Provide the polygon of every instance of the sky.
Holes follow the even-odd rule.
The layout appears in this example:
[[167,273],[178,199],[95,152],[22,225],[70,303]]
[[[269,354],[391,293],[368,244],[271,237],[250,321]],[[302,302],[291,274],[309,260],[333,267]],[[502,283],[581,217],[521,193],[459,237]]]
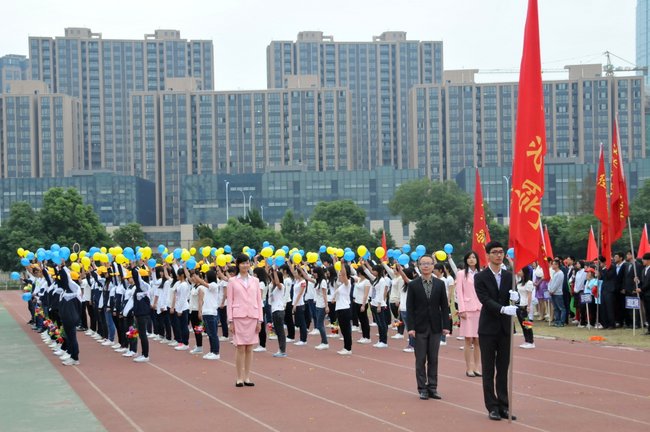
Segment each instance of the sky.
[[[386,31],[405,31],[409,40],[443,40],[444,69],[479,69],[478,82],[516,80],[516,74],[504,75],[496,72],[518,70],[521,59],[527,0],[332,0],[315,2],[307,0],[157,0],[92,2],[76,0],[9,0],[1,6],[0,54],[28,54],[28,36],[63,36],[65,27],[87,27],[108,39],[140,39],[158,29],[177,29],[185,39],[209,39],[213,41],[215,56],[215,90],[250,90],[266,88],[266,47],[273,40],[295,41],[298,32],[312,30],[333,36],[335,41],[368,41]],[[635,18],[636,0],[539,0],[541,56],[544,79],[562,79],[565,75],[553,71],[570,64],[605,63],[604,51],[609,51],[618,56],[611,59],[614,66],[632,66],[635,60]]]

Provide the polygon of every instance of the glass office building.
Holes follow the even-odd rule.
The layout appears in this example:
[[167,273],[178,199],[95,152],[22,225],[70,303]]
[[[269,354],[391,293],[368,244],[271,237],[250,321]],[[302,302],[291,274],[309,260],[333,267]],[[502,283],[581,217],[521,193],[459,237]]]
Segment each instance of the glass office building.
[[42,207],[43,196],[49,189],[55,187],[74,188],[81,194],[84,204],[90,204],[99,217],[100,222],[107,226],[117,226],[135,222],[145,225],[155,225],[155,206],[154,183],[137,177],[120,175],[108,172],[78,172],[69,177],[55,178],[12,178],[0,179],[0,220],[6,219],[9,215],[10,207],[14,202],[27,201],[36,211]]
[[[637,0],[636,13],[636,67],[650,67],[650,7],[649,0]],[[649,77],[646,70],[645,79],[645,86],[650,85]]]
[[9,92],[11,81],[21,80],[25,80],[29,78],[29,60],[23,55],[17,55],[11,54],[0,57],[0,94]]
[[267,48],[267,88],[284,88],[291,76],[314,76],[322,87],[347,87],[351,93],[352,137],[352,153],[355,169],[370,169],[383,166],[390,166],[400,169],[409,167],[409,137],[408,104],[409,90],[416,84],[438,84],[442,83],[443,59],[443,46],[441,41],[419,41],[407,40],[405,32],[386,32],[374,37],[371,42],[336,42],[332,36],[326,36],[321,32],[300,32],[296,41],[273,41]]
[[[452,179],[465,168],[498,166],[509,167],[512,163],[515,137],[518,83],[476,84],[473,77],[475,70],[465,71],[445,71],[445,85],[415,86],[411,94],[411,123],[413,143],[414,164],[422,175],[441,180]],[[597,162],[601,143],[605,145],[606,150],[611,148],[614,113],[618,115],[620,141],[624,159],[628,161],[646,157],[644,99],[643,77],[602,77],[602,65],[567,66],[569,79],[543,82],[548,162],[571,162],[577,164],[592,164]]]
[[129,173],[132,169],[131,152],[129,146],[129,94],[134,91],[151,91],[164,90],[166,78],[194,77],[204,89],[213,89],[214,66],[212,41],[181,39],[179,30],[158,30],[140,40],[125,40],[103,39],[101,33],[94,33],[88,28],[66,28],[64,37],[29,37],[29,48],[32,79],[41,80],[48,84],[53,92],[66,94],[81,99],[83,118],[83,141],[81,163],[82,169],[107,169],[121,173]]

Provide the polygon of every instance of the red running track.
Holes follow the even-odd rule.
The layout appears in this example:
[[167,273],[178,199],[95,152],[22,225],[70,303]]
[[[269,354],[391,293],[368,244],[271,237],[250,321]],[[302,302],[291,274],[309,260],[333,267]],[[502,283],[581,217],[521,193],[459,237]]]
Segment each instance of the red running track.
[[[489,421],[483,405],[481,379],[466,377],[461,342],[450,337],[447,347],[441,347],[439,367],[439,388],[444,400],[419,401],[416,391],[413,354],[402,353],[404,342],[390,340],[388,350],[355,343],[352,357],[342,357],[336,354],[343,341],[332,340],[328,351],[313,350],[320,338],[311,336],[307,346],[300,347],[288,346],[288,358],[280,359],[270,356],[277,348],[277,341],[268,341],[269,352],[255,354],[253,365],[255,388],[235,388],[234,347],[229,343],[221,343],[221,361],[208,361],[151,341],[150,363],[136,364],[79,332],[81,366],[65,368],[29,327],[22,325],[26,332],[109,431],[159,431],[213,427],[244,431],[341,430],[367,430],[380,431],[481,430],[592,431],[623,430],[627,432],[650,430],[650,354],[643,350],[557,340],[536,340],[536,350],[515,350],[513,412],[519,419],[511,423]],[[19,293],[0,293],[0,299],[18,323],[23,324],[28,317]]]

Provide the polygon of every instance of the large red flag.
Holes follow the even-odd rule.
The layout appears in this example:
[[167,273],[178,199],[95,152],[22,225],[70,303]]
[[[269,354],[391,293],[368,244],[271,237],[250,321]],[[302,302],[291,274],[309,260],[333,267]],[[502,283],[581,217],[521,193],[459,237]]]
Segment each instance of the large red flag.
[[545,244],[546,255],[551,258],[554,258],[554,255],[551,242],[550,240],[550,236],[546,224],[544,227],[544,246]]
[[586,257],[586,261],[592,262],[598,258],[598,249],[593,230],[593,226],[590,230],[587,248]]
[[607,190],[607,180],[605,172],[604,155],[603,149],[601,144],[598,169],[596,181],[595,200],[594,214],[599,220],[601,229],[600,233],[601,253],[606,259],[606,264],[608,268],[611,263],[611,255],[610,246],[608,205]]
[[[382,239],[381,241],[382,247],[385,251],[389,250],[387,248],[387,244],[386,235],[385,231],[382,231]],[[386,253],[385,253],[383,257],[382,256],[381,261],[388,261],[388,257]]]
[[478,168],[476,168],[475,181],[474,212],[472,239],[472,250],[478,254],[479,264],[482,267],[487,265],[487,255],[485,249],[486,243],[490,241],[489,231],[485,219],[484,206]]
[[[540,240],[538,260],[537,261],[539,266],[542,268],[544,280],[550,280],[550,270],[549,263],[547,259],[550,255],[548,255],[546,245],[546,238],[543,233],[540,236]],[[543,228],[540,224],[540,230]]]
[[518,92],[517,123],[513,165],[509,239],[514,248],[515,260],[514,272],[538,259],[541,232],[540,227],[541,204],[544,193],[544,159],[546,152],[546,143],[543,94],[542,89],[539,30],[537,0],[529,0],[525,30],[523,51]]
[[621,237],[626,224],[626,220],[629,214],[629,210],[627,194],[627,189],[623,170],[622,159],[619,144],[617,122],[615,117],[613,125],[611,172],[611,186],[610,205],[612,218],[610,228],[610,242],[612,243]]
[[648,241],[647,226],[645,223],[644,225],[640,242],[638,249],[637,258],[641,259],[645,253],[650,252],[650,245]]

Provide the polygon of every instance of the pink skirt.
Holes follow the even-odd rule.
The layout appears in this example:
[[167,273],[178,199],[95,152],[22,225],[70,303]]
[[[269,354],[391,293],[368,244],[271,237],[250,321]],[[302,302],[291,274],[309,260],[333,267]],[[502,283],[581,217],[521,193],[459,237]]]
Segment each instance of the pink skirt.
[[461,322],[459,334],[463,337],[467,337],[478,338],[478,330],[480,311],[472,311],[470,312],[466,312],[466,318],[459,321]]
[[256,329],[258,322],[258,320],[254,318],[233,318],[234,333],[233,338],[235,345],[255,345],[259,344],[259,335]]

